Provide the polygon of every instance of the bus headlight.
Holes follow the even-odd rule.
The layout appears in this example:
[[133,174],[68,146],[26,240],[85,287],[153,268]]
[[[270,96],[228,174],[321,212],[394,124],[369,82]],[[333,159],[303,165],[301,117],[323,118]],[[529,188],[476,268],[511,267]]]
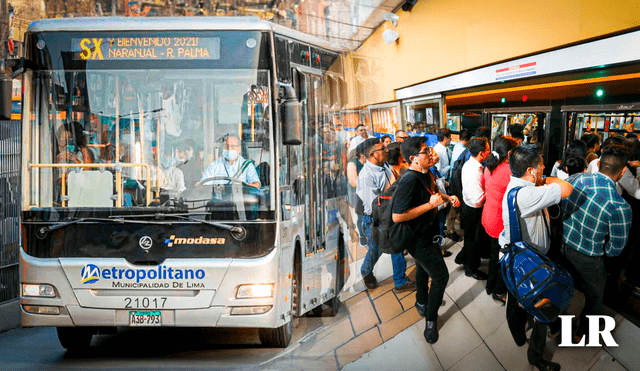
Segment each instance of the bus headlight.
[[274,284],[248,284],[246,285],[240,285],[237,290],[236,297],[238,299],[264,298],[273,297],[274,288]]
[[52,297],[50,298],[56,297],[55,289],[52,285],[44,284],[22,284],[22,296],[31,297]]

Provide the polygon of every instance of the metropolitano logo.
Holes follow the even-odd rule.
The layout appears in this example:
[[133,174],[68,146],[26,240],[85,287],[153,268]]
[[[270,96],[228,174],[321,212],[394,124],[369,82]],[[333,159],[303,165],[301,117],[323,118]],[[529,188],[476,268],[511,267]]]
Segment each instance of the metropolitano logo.
[[85,264],[81,271],[81,276],[83,285],[84,284],[91,284],[95,283],[100,280],[100,268],[97,266],[93,264]]

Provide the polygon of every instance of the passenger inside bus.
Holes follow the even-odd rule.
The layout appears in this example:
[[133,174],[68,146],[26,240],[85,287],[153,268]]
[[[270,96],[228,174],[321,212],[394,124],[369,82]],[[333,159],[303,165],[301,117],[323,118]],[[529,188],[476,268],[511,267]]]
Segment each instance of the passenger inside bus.
[[95,162],[92,154],[87,145],[87,140],[83,132],[83,129],[79,122],[75,121],[70,123],[68,122],[60,126],[58,130],[58,148],[57,163],[91,163]]
[[178,199],[187,188],[185,185],[185,177],[183,171],[178,166],[180,162],[179,158],[173,154],[168,154],[164,156],[161,165],[161,179],[160,186],[162,190],[167,193],[170,198]]

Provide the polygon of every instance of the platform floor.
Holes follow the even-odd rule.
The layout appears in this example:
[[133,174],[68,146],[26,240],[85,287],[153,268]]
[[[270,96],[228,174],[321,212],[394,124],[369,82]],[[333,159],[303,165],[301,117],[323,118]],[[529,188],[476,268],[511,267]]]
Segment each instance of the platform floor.
[[[513,340],[507,326],[504,306],[487,295],[484,289],[486,281],[477,281],[464,275],[463,267],[455,264],[454,257],[463,245],[447,240],[453,256],[445,259],[450,273],[450,280],[444,296],[445,304],[439,311],[439,341],[434,345],[427,344],[423,336],[425,321],[414,308],[415,291],[400,294],[394,293],[390,255],[383,255],[374,272],[380,283],[376,290],[365,290],[361,277],[352,278],[356,283],[340,295],[344,304],[337,316],[332,318],[325,317],[298,322],[292,344],[285,351],[261,365],[267,369],[280,370],[284,368],[310,370],[453,370],[508,370],[521,371],[536,370],[526,361],[527,344],[519,348]],[[640,329],[618,314],[607,309],[607,314],[615,318],[617,325],[613,336],[620,346],[616,348],[567,348],[558,346],[560,339],[547,339],[546,359],[560,363],[563,370],[587,371],[604,370],[640,370]],[[568,313],[577,315],[583,304],[583,295],[579,293]],[[408,273],[413,280],[415,276],[412,258],[407,255]],[[359,275],[359,263],[357,269],[351,269],[352,274]]]

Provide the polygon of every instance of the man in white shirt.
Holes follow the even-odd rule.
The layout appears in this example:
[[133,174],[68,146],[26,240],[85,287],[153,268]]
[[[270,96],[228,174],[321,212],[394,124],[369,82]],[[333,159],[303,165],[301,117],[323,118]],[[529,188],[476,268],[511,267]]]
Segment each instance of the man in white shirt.
[[449,180],[450,164],[450,152],[448,148],[451,142],[451,130],[447,128],[442,129],[437,132],[438,139],[438,143],[434,147],[435,152],[439,155],[439,162],[435,165],[438,170],[445,180]]
[[[544,166],[542,157],[533,145],[524,145],[512,149],[509,158],[509,164],[512,174],[503,201],[503,208],[502,213],[504,229],[499,238],[499,245],[504,246],[510,244],[510,217],[508,203],[508,194],[514,187],[522,187],[518,192],[516,198],[520,218],[519,222],[523,240],[541,254],[546,255],[551,245],[550,234],[550,222],[547,207],[559,203],[561,199],[570,196],[573,188],[570,183],[553,177],[543,177]],[[539,370],[560,370],[559,364],[542,359],[546,342],[547,324],[534,320],[527,356],[529,363]],[[527,320],[531,317],[517,302],[513,296],[509,294],[506,311],[508,326],[515,341],[518,346],[524,345],[527,339],[525,332]],[[552,324],[553,329],[550,333],[555,333],[559,330],[557,321]]]
[[368,134],[365,126],[361,124],[357,126],[355,130],[356,134],[351,140],[348,151],[350,152],[355,149],[358,145],[362,143],[367,139],[368,139]]
[[222,156],[217,159],[206,167],[201,182],[205,184],[232,184],[233,180],[220,179],[214,180],[206,180],[212,177],[232,178],[247,184],[252,187],[259,188],[261,185],[260,180],[252,161],[244,159],[240,154],[241,148],[239,138],[234,135],[228,135],[224,142]]
[[488,141],[484,138],[480,137],[476,137],[469,142],[468,146],[471,157],[464,165],[462,169],[462,181],[463,187],[462,192],[463,196],[462,215],[465,224],[464,235],[464,243],[463,248],[456,258],[456,262],[464,264],[465,268],[465,275],[478,280],[487,280],[487,275],[479,271],[481,249],[485,248],[489,246],[489,238],[481,223],[482,211],[486,196],[484,189],[483,173],[484,167],[481,163],[485,161],[490,153],[490,147]]

